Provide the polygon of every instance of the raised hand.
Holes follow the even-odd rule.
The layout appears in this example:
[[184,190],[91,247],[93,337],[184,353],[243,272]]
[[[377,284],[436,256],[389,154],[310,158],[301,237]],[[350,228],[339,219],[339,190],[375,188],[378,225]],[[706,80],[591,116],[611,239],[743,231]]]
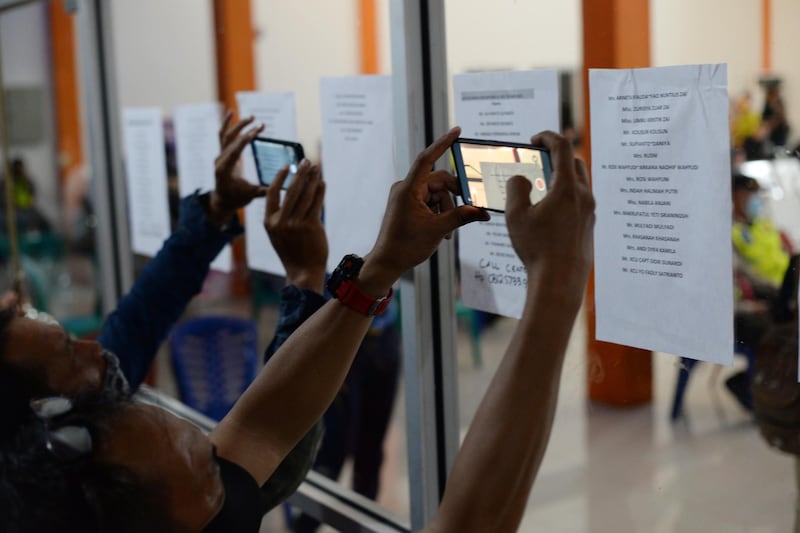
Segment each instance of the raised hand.
[[265,187],[252,184],[240,176],[236,175],[237,164],[243,151],[249,144],[265,128],[262,124],[242,135],[242,130],[253,122],[254,118],[250,117],[239,121],[235,125],[229,126],[233,116],[233,111],[228,110],[223,121],[219,134],[220,139],[221,151],[215,162],[215,189],[211,193],[209,209],[209,218],[212,224],[219,227],[223,226],[237,210],[247,205],[255,198],[265,196],[267,191]]
[[585,283],[593,258],[593,230],[595,218],[594,210],[595,204],[590,187],[587,169],[583,161],[575,158],[570,143],[564,138],[554,132],[544,132],[532,137],[531,143],[549,149],[553,169],[551,190],[543,200],[535,205],[530,202],[531,183],[522,176],[512,177],[507,184],[506,219],[510,237],[515,250],[528,270],[529,277],[542,271],[557,273],[565,284],[580,285],[581,280]]
[[319,167],[304,159],[300,164],[282,203],[280,196],[281,188],[289,173],[288,167],[282,168],[275,177],[267,192],[267,207],[264,222],[264,226],[272,243],[287,273],[286,278],[287,285],[294,285],[322,293],[328,254],[328,244],[324,226],[321,219],[322,215],[325,187]]
[[460,133],[460,128],[454,128],[437,140],[418,156],[405,179],[394,184],[391,190],[386,211],[377,240],[372,250],[365,259],[365,263],[359,278],[359,284],[363,289],[376,295],[385,294],[393,282],[404,272],[430,257],[436,250],[442,239],[450,236],[456,228],[474,221],[489,220],[489,214],[482,209],[470,206],[455,207],[451,195],[460,192],[458,179],[447,171],[432,169],[434,164],[447,150]]

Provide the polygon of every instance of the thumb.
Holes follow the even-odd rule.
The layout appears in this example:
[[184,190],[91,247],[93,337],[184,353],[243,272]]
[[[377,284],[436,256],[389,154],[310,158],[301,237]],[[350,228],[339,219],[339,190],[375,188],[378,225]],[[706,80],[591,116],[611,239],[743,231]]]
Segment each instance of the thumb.
[[524,177],[518,175],[510,178],[506,184],[506,212],[513,212],[524,209],[531,206],[530,195],[532,189],[532,185],[530,181]]
[[483,209],[472,206],[462,206],[449,210],[439,216],[440,226],[443,236],[464,225],[478,221],[488,221],[490,217],[489,213]]

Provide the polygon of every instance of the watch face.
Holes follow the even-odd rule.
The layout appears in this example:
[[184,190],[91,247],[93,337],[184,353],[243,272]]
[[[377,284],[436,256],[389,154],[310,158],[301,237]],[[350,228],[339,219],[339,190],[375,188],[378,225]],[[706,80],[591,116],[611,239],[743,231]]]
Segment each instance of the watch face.
[[343,281],[350,280],[356,278],[363,264],[363,259],[355,254],[349,254],[344,257],[331,275],[326,286],[329,292],[335,297],[338,288]]

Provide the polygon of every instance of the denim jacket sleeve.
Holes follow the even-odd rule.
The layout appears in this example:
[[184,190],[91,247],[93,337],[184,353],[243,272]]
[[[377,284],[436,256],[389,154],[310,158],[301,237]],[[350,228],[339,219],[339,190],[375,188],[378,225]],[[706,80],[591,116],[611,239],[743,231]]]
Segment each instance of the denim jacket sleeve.
[[297,328],[319,309],[323,306],[326,301],[325,297],[313,291],[291,285],[282,288],[280,292],[279,316],[274,337],[264,353],[264,363],[266,364],[272,356]]
[[[267,509],[271,509],[294,493],[309,471],[313,463],[320,445],[324,431],[322,420],[319,420],[297,444],[262,487],[262,493]],[[274,338],[265,351],[264,362],[266,363],[278,349],[298,327],[325,303],[325,298],[320,294],[293,286],[287,286],[280,291],[279,317]]]
[[128,294],[124,296],[113,313],[106,320],[99,341],[103,347],[115,353],[119,358],[121,368],[134,391],[141,384],[161,344],[169,331],[181,315],[192,298],[200,292],[212,261],[227,243],[231,241],[243,231],[236,215],[222,231],[210,225],[203,204],[204,197],[196,193],[182,200],[178,226],[152,261],[146,266]]

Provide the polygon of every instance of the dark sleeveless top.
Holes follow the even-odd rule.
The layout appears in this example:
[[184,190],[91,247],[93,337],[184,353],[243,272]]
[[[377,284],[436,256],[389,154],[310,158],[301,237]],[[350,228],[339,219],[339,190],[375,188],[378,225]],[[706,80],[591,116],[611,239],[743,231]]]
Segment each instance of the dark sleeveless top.
[[220,467],[220,473],[225,492],[225,499],[222,507],[215,517],[207,524],[202,533],[258,533],[265,510],[260,488],[254,478],[245,470],[237,464],[216,456],[215,452],[215,458]]

